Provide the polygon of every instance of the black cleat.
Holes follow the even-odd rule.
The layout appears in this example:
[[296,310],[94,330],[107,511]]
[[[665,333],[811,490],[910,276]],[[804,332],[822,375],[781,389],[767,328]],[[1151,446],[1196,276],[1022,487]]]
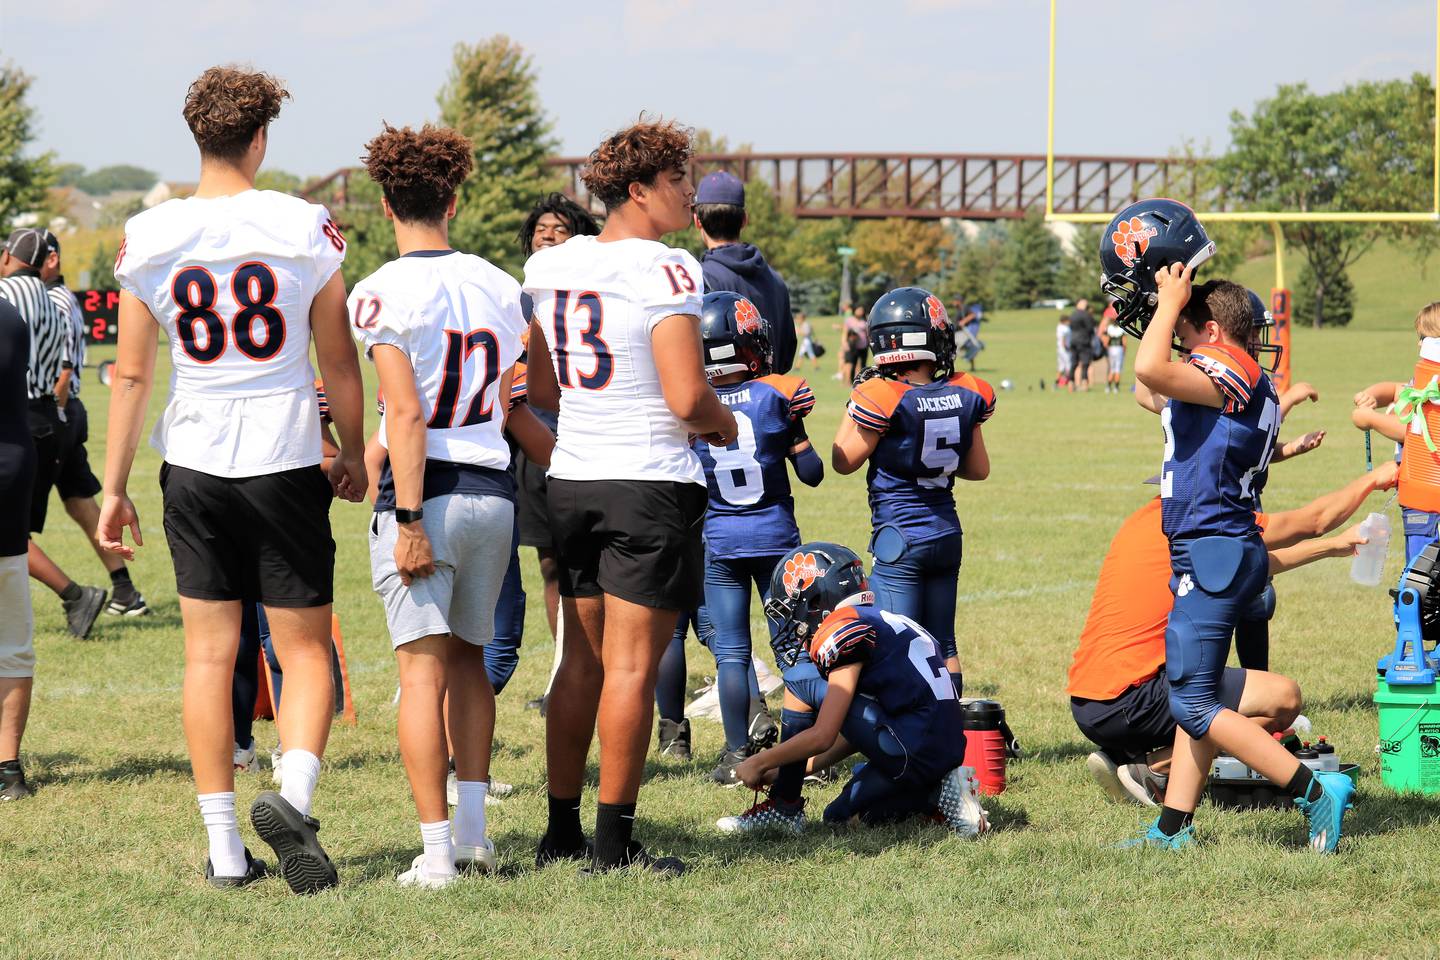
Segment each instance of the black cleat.
[[79,639],[87,638],[106,601],[107,592],[101,588],[89,586],[81,586],[81,596],[72,601],[62,601],[62,605],[70,632]]
[[205,878],[210,885],[218,889],[232,889],[244,887],[263,879],[270,874],[265,861],[254,858],[246,847],[245,852],[247,870],[242,876],[218,876],[214,874],[213,863],[207,858],[205,869]]
[[0,802],[5,802],[25,799],[33,796],[34,790],[26,781],[23,770],[18,766],[0,769]]
[[258,796],[251,808],[251,821],[258,834],[276,853],[280,873],[295,894],[311,894],[338,885],[338,874],[330,859],[317,840],[319,822],[312,817],[303,815],[277,792],[267,790]]
[[590,864],[581,870],[582,876],[593,876],[616,870],[643,870],[664,878],[676,877],[684,873],[686,868],[684,863],[679,858],[671,856],[655,857],[649,854],[639,842],[631,840],[621,862],[614,865],[602,865],[592,860]]
[[579,846],[561,846],[552,844],[548,832],[541,838],[536,851],[536,868],[542,868],[550,864],[569,860],[574,861],[588,860],[593,858],[593,845],[587,840],[583,840]]
[[152,611],[148,606],[143,596],[133,590],[131,595],[127,600],[115,595],[104,608],[104,614],[115,616],[143,616],[150,615]]
[[664,758],[686,761],[691,760],[691,733],[690,722],[688,718],[675,722],[660,717],[658,725],[659,755]]
[[750,754],[747,747],[743,747],[737,750],[727,750],[722,753],[718,764],[711,776],[712,781],[720,785],[730,787],[738,785],[740,781],[734,772],[734,766],[747,758]]
[[779,728],[762,699],[749,719],[746,749],[748,755],[753,755],[771,747],[778,741]]

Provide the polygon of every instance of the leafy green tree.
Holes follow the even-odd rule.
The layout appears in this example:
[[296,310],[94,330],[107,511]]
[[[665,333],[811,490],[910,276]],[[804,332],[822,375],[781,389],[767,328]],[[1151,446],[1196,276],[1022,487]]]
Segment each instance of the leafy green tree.
[[84,174],[73,184],[79,189],[94,196],[100,196],[117,191],[146,191],[160,180],[155,172],[131,165],[122,165],[104,167]]
[[83,165],[75,163],[60,163],[53,166],[54,180],[54,187],[77,187],[79,182],[86,175]]
[[[1323,323],[1327,326],[1347,326],[1354,316],[1354,290],[1347,271],[1332,274],[1323,298],[1324,310]],[[1317,305],[1315,274],[1307,262],[1302,264],[1293,297],[1293,321],[1300,324],[1309,323],[1315,327],[1315,312]]]
[[1058,296],[1063,256],[1060,241],[1048,228],[1039,214],[1031,214],[1011,222],[1001,251],[994,285],[995,305],[1000,308],[1028,308],[1034,300]]
[[302,184],[301,178],[294,174],[281,170],[262,169],[257,175],[255,183],[257,189],[268,190],[295,195],[299,194]]
[[[1433,88],[1429,78],[1416,73],[1407,80],[1357,83],[1330,94],[1316,94],[1303,84],[1280,86],[1273,97],[1259,102],[1248,117],[1237,111],[1231,114],[1231,148],[1215,165],[1230,195],[1249,208],[1311,212],[1420,209],[1426,206],[1433,163]],[[1314,283],[1305,312],[1315,327],[1332,321],[1327,301],[1332,292],[1340,296],[1347,268],[1384,236],[1403,237],[1426,247],[1435,241],[1435,226],[1328,223],[1296,223],[1283,226],[1286,243],[1301,251]]]
[[438,96],[441,122],[469,136],[474,142],[475,170],[460,190],[458,214],[451,225],[451,238],[456,247],[478,255],[514,273],[523,265],[514,236],[537,198],[560,185],[559,175],[544,163],[557,147],[538,95],[532,61],[519,44],[500,34],[473,44],[457,43],[449,76]]
[[1069,248],[1064,255],[1057,283],[1059,295],[1074,301],[1084,298],[1095,304],[1103,304],[1107,302],[1101,291],[1098,253],[1100,238],[1104,230],[1104,225],[1078,224],[1070,240]]
[[936,273],[941,266],[940,251],[951,246],[952,238],[939,222],[904,218],[887,218],[882,220],[864,220],[850,231],[850,243],[856,249],[855,262],[866,274],[873,277],[883,276],[892,287],[912,285],[923,275]]
[[34,138],[35,109],[25,100],[32,79],[11,64],[0,64],[0,229],[8,230],[13,219],[19,214],[33,209],[44,203],[47,189],[53,181],[53,155],[49,153],[31,157],[25,156],[25,149]]

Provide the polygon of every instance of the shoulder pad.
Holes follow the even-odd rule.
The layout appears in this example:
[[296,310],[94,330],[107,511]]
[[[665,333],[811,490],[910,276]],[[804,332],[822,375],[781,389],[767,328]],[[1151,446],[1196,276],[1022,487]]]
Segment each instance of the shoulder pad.
[[859,426],[882,433],[888,428],[889,422],[904,395],[909,390],[909,384],[878,377],[864,381],[853,389],[846,411]]

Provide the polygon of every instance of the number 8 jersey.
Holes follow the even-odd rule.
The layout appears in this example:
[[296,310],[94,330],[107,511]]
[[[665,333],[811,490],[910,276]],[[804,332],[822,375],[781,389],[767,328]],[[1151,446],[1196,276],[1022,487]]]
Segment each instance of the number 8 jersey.
[[247,477],[315,465],[321,462],[320,431],[309,354],[311,301],[342,265],[346,244],[324,207],[277,192],[251,190],[226,197],[173,199],[129,219],[114,272],[122,288],[143,302],[168,334],[173,371],[170,402],[153,430],[152,442],[167,462],[217,476]]
[[1196,348],[1186,360],[1207,374],[1224,395],[1225,405],[1221,408],[1170,400],[1160,415],[1166,443],[1161,475],[1162,525],[1169,539],[1215,535],[1243,537],[1259,531],[1255,516],[1258,492],[1263,488],[1280,423],[1279,402],[1273,386],[1254,358],[1241,349],[1224,343],[1209,343]]
[[974,430],[994,415],[995,393],[988,383],[965,372],[926,385],[874,377],[854,388],[846,412],[858,426],[881,435],[868,467],[867,481],[874,528],[893,524],[901,529],[910,543],[921,543],[961,531],[952,491],[955,476],[970,449]]
[[625,480],[705,482],[700,462],[688,444],[688,430],[666,407],[650,340],[654,327],[670,315],[701,315],[702,281],[699,263],[688,253],[640,237],[602,243],[597,237],[580,236],[534,253],[526,263],[524,289],[534,300],[534,317],[544,332],[561,392],[557,439],[548,476],[568,480]]

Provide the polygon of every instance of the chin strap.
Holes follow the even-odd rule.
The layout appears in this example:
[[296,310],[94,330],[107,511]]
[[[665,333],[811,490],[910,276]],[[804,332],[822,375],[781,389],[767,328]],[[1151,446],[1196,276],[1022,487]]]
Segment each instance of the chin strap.
[[1432,454],[1440,451],[1430,434],[1423,407],[1427,403],[1440,403],[1440,375],[1435,375],[1422,390],[1411,386],[1402,387],[1398,392],[1395,401],[1387,408],[1387,412],[1395,414],[1407,430],[1418,417],[1421,434],[1428,450]]

